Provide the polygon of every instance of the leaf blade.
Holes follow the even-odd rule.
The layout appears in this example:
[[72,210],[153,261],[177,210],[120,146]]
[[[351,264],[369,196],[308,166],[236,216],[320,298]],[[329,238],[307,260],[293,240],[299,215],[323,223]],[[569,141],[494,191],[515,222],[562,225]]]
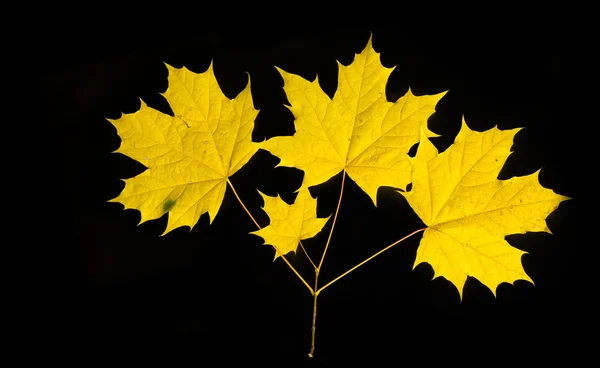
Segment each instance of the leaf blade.
[[428,96],[416,96],[410,91],[396,102],[388,102],[385,95],[386,83],[394,68],[387,68],[381,64],[379,54],[373,48],[370,38],[363,51],[356,55],[352,63],[346,66],[338,62],[338,87],[332,100],[320,89],[317,78],[311,82],[278,68],[284,80],[284,89],[291,104],[290,108],[295,118],[296,133],[290,137],[273,137],[260,146],[281,159],[279,166],[295,167],[304,171],[304,185],[308,187],[323,183],[343,170],[364,190],[375,205],[379,186],[389,186],[403,188],[410,182],[410,167],[407,154],[411,146],[418,142],[422,127],[428,137],[437,136],[427,128],[427,119],[435,110],[436,105],[446,92]]
[[134,113],[122,115],[119,119],[110,120],[121,139],[121,145],[116,151],[144,164],[148,169],[136,177],[125,180],[125,187],[119,195],[110,202],[120,202],[127,208],[141,211],[141,223],[161,217],[168,212],[168,224],[162,236],[179,227],[188,226],[192,229],[203,213],[208,213],[210,224],[218,213],[224,197],[228,178],[243,167],[257,151],[260,145],[252,141],[251,134],[258,111],[254,110],[249,83],[235,99],[230,100],[222,93],[214,75],[211,63],[207,71],[200,73],[191,72],[184,67],[178,69],[167,65],[169,85],[164,95],[176,116],[170,116],[149,107],[142,100],[140,109]]
[[[300,189],[296,198],[293,204],[289,205],[278,196],[275,197],[267,196],[259,192],[263,198],[265,204],[263,208],[270,220],[270,224],[259,230],[249,233],[259,236],[264,239],[264,244],[271,244],[279,250],[283,256],[291,252],[296,252],[298,245],[301,240],[313,238],[321,231],[330,217],[322,218],[317,218],[316,209],[316,199],[312,198],[308,189]],[[274,260],[280,256],[276,251]]]
[[496,179],[509,154],[514,137],[520,129],[502,130],[494,128],[484,132],[477,132],[470,129],[463,120],[462,127],[453,144],[444,152],[440,154],[427,138],[422,138],[416,155],[411,161],[413,168],[413,186],[410,192],[401,192],[413,209],[429,228],[425,232],[418,250],[414,266],[426,261],[433,266],[436,277],[443,276],[456,286],[462,299],[462,292],[467,276],[476,277],[495,294],[497,286],[503,282],[512,283],[519,279],[533,282],[523,269],[520,259],[524,252],[513,247],[503,239],[506,235],[536,231],[549,231],[544,219],[567,198],[541,186],[538,179],[539,171],[530,175],[503,180]]

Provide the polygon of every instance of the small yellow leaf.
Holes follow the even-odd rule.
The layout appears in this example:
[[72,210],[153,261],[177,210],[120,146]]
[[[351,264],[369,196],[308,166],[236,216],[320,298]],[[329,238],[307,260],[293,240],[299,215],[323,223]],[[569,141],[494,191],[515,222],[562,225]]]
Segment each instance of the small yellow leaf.
[[370,39],[366,47],[349,66],[339,65],[338,88],[332,100],[320,88],[318,81],[309,82],[301,77],[278,69],[284,80],[284,89],[291,106],[289,107],[295,118],[296,133],[292,136],[270,138],[260,146],[281,159],[278,165],[295,167],[304,171],[304,186],[311,186],[323,183],[343,170],[365,191],[376,205],[377,191],[380,186],[405,188],[411,178],[411,170],[407,154],[412,145],[418,142],[421,128],[427,137],[438,136],[427,128],[427,119],[434,112],[437,102],[444,96],[445,92],[434,95],[416,96],[410,91],[394,103],[387,101],[385,91],[387,80],[393,69],[381,65],[379,53],[375,52]]
[[121,140],[121,145],[117,151],[144,164],[148,169],[134,178],[124,180],[126,185],[120,195],[110,201],[122,203],[127,208],[138,209],[141,213],[141,222],[158,218],[168,212],[168,224],[163,235],[178,227],[185,226],[193,227],[203,213],[208,212],[211,224],[217,214],[223,200],[228,178],[246,164],[260,146],[250,140],[258,111],[254,109],[249,85],[234,99],[230,100],[221,92],[211,65],[206,72],[198,74],[183,68],[177,69],[168,65],[168,88],[164,95],[176,116],[169,116],[149,107],[142,101],[140,110],[115,120],[108,119],[116,128]]
[[[259,192],[264,200],[264,210],[270,218],[270,224],[262,229],[249,233],[262,237],[266,244],[272,245],[276,248],[284,255],[290,252],[296,252],[300,240],[312,238],[318,234],[326,223],[330,216],[326,218],[317,218],[316,211],[316,200],[312,197],[307,189],[300,189],[294,203],[290,206],[278,196],[274,197],[267,196]],[[274,260],[280,255],[276,252]]]
[[475,277],[496,294],[496,287],[503,282],[511,283],[519,279],[533,282],[523,269],[520,259],[524,252],[513,247],[503,238],[507,235],[529,232],[550,232],[544,219],[564,200],[569,199],[541,186],[538,181],[539,171],[530,175],[502,180],[496,178],[509,155],[513,140],[519,129],[501,130],[494,128],[484,132],[470,130],[463,119],[462,127],[453,144],[441,155],[427,138],[422,138],[415,157],[410,159],[413,169],[413,183],[412,190],[403,194],[413,209],[427,226],[419,246],[414,266],[426,261],[432,266],[436,277],[443,276],[456,286],[462,299],[462,291],[468,275]]

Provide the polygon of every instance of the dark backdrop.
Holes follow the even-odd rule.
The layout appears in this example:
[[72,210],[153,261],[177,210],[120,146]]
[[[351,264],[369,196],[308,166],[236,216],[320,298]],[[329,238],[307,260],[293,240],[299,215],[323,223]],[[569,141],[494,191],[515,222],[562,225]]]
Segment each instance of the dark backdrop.
[[[576,353],[586,326],[575,323],[579,301],[572,281],[577,277],[574,208],[577,199],[563,203],[547,220],[553,234],[532,233],[507,237],[511,245],[529,252],[521,261],[536,285],[523,281],[499,286],[496,297],[475,279],[468,279],[461,303],[454,286],[441,277],[433,281],[430,265],[412,266],[421,234],[409,239],[335,284],[319,297],[316,360],[308,361],[312,305],[312,297],[282,261],[272,262],[274,251],[248,232],[256,230],[229,188],[216,220],[209,227],[206,213],[192,230],[178,229],[161,238],[167,217],[137,226],[140,213],[106,201],[117,196],[125,185],[119,180],[139,174],[144,167],[128,158],[111,152],[120,146],[116,130],[105,120],[138,110],[140,97],[150,106],[168,113],[168,103],[158,94],[167,88],[167,71],[164,63],[202,73],[213,59],[216,76],[225,95],[232,99],[242,90],[250,73],[255,107],[260,110],[253,133],[254,141],[293,133],[293,116],[284,106],[283,82],[273,65],[312,80],[318,75],[324,92],[333,97],[337,84],[337,60],[347,65],[364,48],[372,30],[374,46],[386,67],[397,65],[387,85],[388,100],[395,101],[411,87],[415,94],[431,94],[449,90],[428,122],[431,129],[443,137],[433,140],[440,151],[447,149],[458,132],[463,113],[472,129],[527,127],[516,136],[513,152],[499,178],[530,174],[541,167],[540,184],[564,195],[576,197],[575,167],[570,164],[577,153],[575,134],[561,118],[560,56],[552,37],[534,31],[521,38],[500,33],[483,43],[477,38],[443,32],[429,39],[408,30],[375,27],[370,29],[323,29],[314,32],[258,30],[201,32],[176,40],[123,31],[112,36],[92,37],[80,44],[70,32],[53,44],[43,82],[48,101],[52,143],[58,148],[61,170],[52,177],[65,212],[55,216],[57,237],[64,239],[55,251],[63,260],[55,296],[64,304],[60,312],[61,325],[69,335],[67,355],[80,356],[86,361],[125,355],[150,358],[168,351],[201,364],[218,357],[223,365],[233,359],[250,364],[277,361],[283,366],[307,365],[336,366],[340,362],[368,359],[404,364],[440,362],[486,364],[508,356],[515,363],[528,356],[535,362],[555,359],[556,354]],[[423,226],[403,198],[388,188],[380,188],[377,209],[353,181],[347,179],[342,205],[321,278],[326,282],[388,244]],[[269,223],[256,190],[291,201],[303,174],[295,169],[273,167],[279,160],[262,150],[231,179],[247,206],[263,226]],[[325,217],[335,211],[341,180],[341,174],[311,191],[318,199],[318,213]],[[323,248],[331,222],[315,240],[305,242],[315,259]],[[310,265],[301,253],[288,258],[303,275],[312,280]]]

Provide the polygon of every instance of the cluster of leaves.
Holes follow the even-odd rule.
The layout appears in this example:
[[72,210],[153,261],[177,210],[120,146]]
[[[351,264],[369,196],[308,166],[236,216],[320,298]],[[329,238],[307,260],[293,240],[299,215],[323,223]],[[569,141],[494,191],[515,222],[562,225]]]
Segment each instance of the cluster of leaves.
[[[168,212],[168,223],[163,235],[180,226],[192,227],[206,211],[212,223],[222,203],[227,185],[237,194],[228,178],[244,166],[259,149],[267,150],[280,159],[278,166],[294,167],[304,171],[303,181],[294,203],[289,205],[280,198],[263,195],[265,211],[270,219],[269,225],[254,232],[275,248],[275,260],[297,250],[302,241],[317,235],[331,217],[317,219],[316,202],[307,188],[323,183],[341,172],[355,182],[376,204],[378,187],[396,187],[426,225],[414,265],[426,262],[432,266],[436,277],[444,277],[456,286],[460,295],[468,275],[476,278],[494,292],[500,283],[522,279],[532,282],[521,265],[522,252],[504,240],[506,235],[536,231],[550,232],[544,219],[566,198],[539,185],[538,173],[504,180],[496,179],[509,154],[513,139],[520,129],[502,130],[495,128],[482,132],[472,131],[464,120],[455,141],[446,151],[439,153],[428,138],[438,136],[427,128],[427,121],[445,92],[433,95],[416,96],[410,91],[395,102],[386,101],[385,86],[393,68],[384,68],[370,41],[348,67],[339,63],[339,82],[334,97],[330,98],[320,87],[317,79],[310,81],[278,68],[295,121],[296,133],[292,136],[275,137],[263,142],[252,142],[251,135],[258,112],[253,106],[249,83],[238,96],[230,100],[221,92],[211,65],[205,73],[196,74],[184,68],[178,69],[168,66],[168,88],[164,94],[175,116],[169,116],[142,104],[140,110],[111,121],[123,141],[117,151],[136,160],[148,167],[143,173],[125,181],[125,188],[114,201],[141,212],[141,222],[161,217]],[[409,148],[419,143],[415,158],[408,155]],[[319,291],[305,283],[315,296]]]

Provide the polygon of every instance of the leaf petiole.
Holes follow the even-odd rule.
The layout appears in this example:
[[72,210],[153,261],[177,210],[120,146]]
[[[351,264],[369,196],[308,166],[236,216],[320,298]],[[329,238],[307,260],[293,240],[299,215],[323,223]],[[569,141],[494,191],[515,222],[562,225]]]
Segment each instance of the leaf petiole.
[[374,258],[379,255],[401,242],[414,235],[420,232],[425,230],[426,228],[421,229],[417,230],[386,247],[360,263],[350,269],[331,281],[319,289],[315,293],[315,297],[326,288],[345,276]]
[[317,268],[317,271],[321,269],[330,242],[337,219],[341,204],[344,188],[344,184],[345,180],[346,172],[347,171],[343,170],[341,187],[338,202],[334,216],[333,222],[330,231],[329,236],[324,249],[321,259]]
[[312,265],[315,270],[317,269],[317,267],[308,254],[304,246],[303,247],[302,241],[299,241],[300,246],[307,258]]

